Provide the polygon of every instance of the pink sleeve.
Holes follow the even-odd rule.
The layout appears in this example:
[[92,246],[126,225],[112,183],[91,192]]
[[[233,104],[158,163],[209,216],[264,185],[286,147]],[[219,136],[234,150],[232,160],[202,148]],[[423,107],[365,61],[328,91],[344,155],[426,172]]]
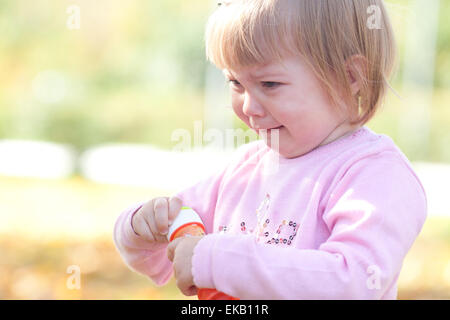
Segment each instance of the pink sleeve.
[[298,249],[293,247],[277,247],[266,244],[257,243],[252,235],[238,235],[216,234],[208,235],[201,240],[195,248],[193,259],[193,270],[194,282],[198,287],[215,288],[230,295],[243,299],[379,299],[384,297],[395,285],[404,258],[420,231],[425,220],[427,208],[425,192],[413,172],[396,156],[382,157],[375,156],[360,161],[352,166],[334,188],[321,218],[330,230],[330,237],[315,250]]
[[115,224],[114,231],[114,242],[116,247],[127,266],[134,271],[147,276],[151,279],[158,285],[162,285],[168,282],[173,272],[172,268],[172,264],[168,258],[166,253],[167,243],[150,243],[144,240],[134,232],[131,223],[132,216],[142,207],[143,203],[139,203],[121,213]]

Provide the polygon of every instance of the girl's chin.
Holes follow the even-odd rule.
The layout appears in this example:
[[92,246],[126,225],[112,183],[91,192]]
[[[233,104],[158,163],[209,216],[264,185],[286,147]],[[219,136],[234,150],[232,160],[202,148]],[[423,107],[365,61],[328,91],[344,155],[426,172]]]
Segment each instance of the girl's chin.
[[266,138],[263,138],[264,141],[267,146],[277,152],[280,153],[281,149],[281,141],[278,139],[274,141],[271,136]]

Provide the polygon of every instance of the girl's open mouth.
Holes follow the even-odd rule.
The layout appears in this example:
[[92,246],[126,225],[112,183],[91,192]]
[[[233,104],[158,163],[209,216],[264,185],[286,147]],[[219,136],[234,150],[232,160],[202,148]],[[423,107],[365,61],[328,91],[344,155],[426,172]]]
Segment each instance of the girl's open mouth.
[[257,128],[253,128],[253,129],[258,135],[262,132],[266,132],[267,134],[271,134],[272,130],[280,130],[285,127],[282,124],[281,126],[272,128],[263,129]]
[[257,130],[258,135],[261,134],[261,131],[266,133],[267,135],[271,135],[273,130],[280,130],[285,126],[281,126],[277,127],[268,129],[261,129]]
[[270,133],[273,131],[271,130],[280,130],[284,127],[283,126],[279,126],[279,127],[268,129],[267,132]]

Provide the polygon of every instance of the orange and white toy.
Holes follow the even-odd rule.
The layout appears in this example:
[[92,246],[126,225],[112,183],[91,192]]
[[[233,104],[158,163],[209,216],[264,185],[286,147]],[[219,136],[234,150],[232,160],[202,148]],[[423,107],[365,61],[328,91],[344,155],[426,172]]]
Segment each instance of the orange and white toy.
[[[168,231],[167,238],[169,242],[175,239],[186,235],[197,236],[205,236],[205,228],[201,219],[196,212],[192,209],[188,207],[184,206],[181,210],[176,218],[170,226]],[[199,300],[240,300],[225,294],[214,289],[200,288],[198,291],[198,296]]]

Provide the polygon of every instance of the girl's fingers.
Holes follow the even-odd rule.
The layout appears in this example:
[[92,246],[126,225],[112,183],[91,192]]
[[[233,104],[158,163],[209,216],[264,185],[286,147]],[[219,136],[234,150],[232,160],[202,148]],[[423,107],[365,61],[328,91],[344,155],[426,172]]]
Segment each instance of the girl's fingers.
[[183,294],[187,296],[191,296],[197,294],[197,287],[187,278],[186,273],[181,270],[180,271],[177,278],[176,276],[176,284],[177,286]]
[[172,263],[175,255],[175,251],[179,243],[183,238],[177,238],[170,242],[167,248],[167,254],[168,258]]
[[198,288],[194,285],[192,285],[192,287],[191,285],[187,291],[187,294],[185,295],[190,296],[197,295],[198,293]]
[[167,242],[166,236],[168,232],[169,226],[177,216],[182,206],[182,202],[179,198],[175,197],[169,199],[168,197],[159,197],[145,203],[139,211],[132,217],[132,225],[134,232],[148,241]]
[[171,225],[177,216],[180,211],[182,207],[182,200],[177,197],[173,197],[169,199],[169,207],[168,220],[168,224]]
[[157,228],[159,234],[164,235],[168,234],[169,209],[168,198],[166,197],[164,198],[159,198],[155,200],[154,204],[155,220],[155,224]]
[[161,235],[156,224],[155,218],[156,212],[154,211],[155,203],[159,198],[150,201],[152,206],[151,211],[149,210],[146,214],[145,220],[156,242],[167,242],[167,241],[166,237]]
[[142,215],[136,215],[132,218],[134,222],[132,226],[135,232],[139,236],[140,236],[146,240],[151,242],[155,241],[155,240],[147,223],[143,217]]

